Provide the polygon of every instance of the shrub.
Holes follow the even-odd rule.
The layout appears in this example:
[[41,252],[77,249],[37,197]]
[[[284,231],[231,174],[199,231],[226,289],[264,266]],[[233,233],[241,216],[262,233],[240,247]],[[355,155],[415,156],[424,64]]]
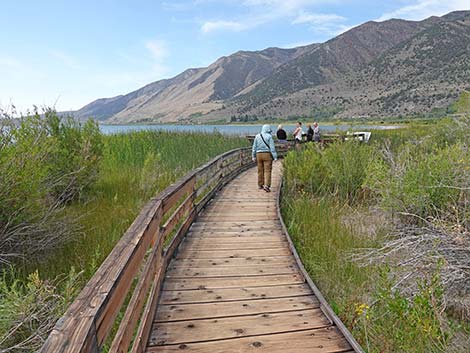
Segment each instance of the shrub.
[[50,331],[54,326],[58,317],[64,312],[71,300],[78,293],[77,282],[79,275],[72,269],[68,275],[51,281],[46,281],[40,278],[38,272],[31,273],[24,284],[16,279],[12,282],[6,277],[13,277],[13,273],[9,272],[8,276],[4,273],[0,280],[0,352],[35,352],[42,346]]
[[50,137],[53,141],[55,148],[54,152],[50,156],[50,163],[51,167],[50,176],[54,196],[64,202],[68,202],[79,196],[82,191],[97,179],[99,163],[98,163],[102,156],[103,148],[102,137],[97,123],[93,120],[89,120],[81,124],[71,117],[60,118],[52,109],[45,112],[45,124]]
[[467,204],[469,199],[468,188],[470,156],[467,144],[458,141],[451,145],[439,146],[435,139],[430,138],[418,144],[408,142],[403,145],[395,152],[386,147],[382,150],[382,157],[374,160],[369,167],[365,184],[377,194],[382,205],[391,210],[416,215],[416,220],[430,217],[453,220],[457,218],[466,219],[468,215]]
[[287,183],[286,186],[292,190],[305,191],[314,194],[326,196],[337,196],[343,200],[354,202],[358,200],[362,195],[362,185],[365,179],[367,167],[370,162],[374,157],[373,150],[370,146],[351,141],[334,143],[330,145],[325,149],[321,149],[317,146],[312,144],[307,146],[305,149],[299,152],[292,152],[287,155],[284,162],[284,166]]
[[11,124],[0,129],[0,264],[8,262],[15,258],[41,254],[60,245],[77,231],[73,221],[64,214],[64,203],[78,196],[79,192],[95,180],[101,153],[101,136],[96,124],[92,122],[81,125],[69,119],[62,121],[55,112],[48,110],[42,117],[38,114],[20,119],[19,125]]

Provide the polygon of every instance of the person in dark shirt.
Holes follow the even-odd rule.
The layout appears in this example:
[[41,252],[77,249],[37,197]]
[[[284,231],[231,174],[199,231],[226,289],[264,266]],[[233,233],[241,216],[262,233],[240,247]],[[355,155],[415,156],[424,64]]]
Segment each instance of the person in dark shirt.
[[285,130],[283,129],[282,125],[279,125],[276,134],[279,141],[280,142],[286,142],[287,138],[287,134]]
[[307,124],[308,128],[306,138],[307,142],[311,142],[313,141],[314,131],[311,125],[312,124]]

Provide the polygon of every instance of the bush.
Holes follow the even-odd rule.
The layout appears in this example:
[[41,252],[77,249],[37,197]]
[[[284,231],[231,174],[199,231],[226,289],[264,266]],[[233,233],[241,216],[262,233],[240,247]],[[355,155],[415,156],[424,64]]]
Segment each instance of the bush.
[[470,169],[470,150],[463,134],[461,139],[458,133],[444,142],[440,138],[449,134],[453,125],[447,125],[435,130],[433,135],[414,142],[406,142],[393,151],[387,143],[382,149],[381,158],[375,158],[368,168],[365,185],[375,192],[381,205],[393,211],[416,215],[415,220],[430,218],[438,218],[442,220],[452,221],[461,220],[468,225],[468,212]]
[[77,282],[79,275],[72,270],[68,275],[51,281],[43,281],[37,272],[30,274],[25,284],[15,279],[11,284],[7,277],[14,277],[13,273],[9,272],[0,277],[0,352],[33,352],[38,350],[42,345],[55,324],[58,317],[60,317],[78,291]]
[[64,203],[77,197],[82,190],[95,180],[101,155],[101,137],[97,125],[91,121],[81,125],[69,119],[62,121],[55,112],[48,110],[42,117],[37,113],[33,116],[22,118],[19,124],[10,124],[0,130],[0,264],[9,262],[15,258],[41,254],[60,245],[77,231],[73,221],[64,214]]
[[50,177],[53,190],[54,196],[64,202],[68,202],[79,196],[81,192],[96,180],[98,175],[99,161],[101,159],[103,152],[102,136],[97,123],[93,120],[89,120],[81,124],[71,117],[60,118],[52,109],[45,112],[45,123],[49,138],[53,140],[55,148],[52,154],[50,154]]
[[284,166],[286,178],[286,186],[290,189],[300,192],[304,191],[313,194],[327,196],[337,196],[343,200],[354,202],[362,197],[362,185],[366,176],[367,166],[374,157],[373,150],[370,146],[351,141],[334,143],[330,145],[324,150],[313,144],[308,145],[305,149],[299,152],[292,152],[287,155],[284,162]]

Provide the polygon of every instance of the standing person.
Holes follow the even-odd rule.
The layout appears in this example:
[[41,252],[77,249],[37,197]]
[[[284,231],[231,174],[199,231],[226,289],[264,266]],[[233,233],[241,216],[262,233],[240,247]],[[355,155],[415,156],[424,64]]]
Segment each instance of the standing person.
[[303,133],[302,126],[302,122],[298,121],[296,125],[296,128],[293,133],[294,137],[295,144],[300,144],[302,141]]
[[276,134],[279,141],[280,142],[285,143],[287,140],[287,134],[285,130],[284,130],[282,125],[280,124],[279,123]]
[[311,124],[308,124],[307,126],[308,128],[306,138],[307,142],[309,142],[313,141],[314,134],[314,130],[312,128]]
[[258,174],[258,188],[263,189],[267,192],[270,192],[271,183],[272,167],[273,160],[277,161],[277,154],[276,152],[273,138],[271,134],[272,132],[270,125],[263,125],[261,133],[257,134],[253,142],[252,153],[252,159],[257,162]]
[[313,134],[313,138],[314,142],[320,142],[321,138],[320,129],[317,122],[314,122]]

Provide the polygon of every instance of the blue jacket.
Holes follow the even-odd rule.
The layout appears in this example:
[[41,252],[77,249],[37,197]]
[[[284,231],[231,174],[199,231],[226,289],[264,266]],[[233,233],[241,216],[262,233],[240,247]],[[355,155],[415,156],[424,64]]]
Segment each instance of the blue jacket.
[[[271,134],[272,132],[270,125],[263,125],[262,130],[260,134],[257,134],[254,140],[252,150],[252,157],[256,159],[256,153],[261,152],[271,152],[273,159],[277,161],[277,154],[276,152],[273,138]],[[262,134],[263,138],[266,143],[266,145],[261,137],[261,133]]]

